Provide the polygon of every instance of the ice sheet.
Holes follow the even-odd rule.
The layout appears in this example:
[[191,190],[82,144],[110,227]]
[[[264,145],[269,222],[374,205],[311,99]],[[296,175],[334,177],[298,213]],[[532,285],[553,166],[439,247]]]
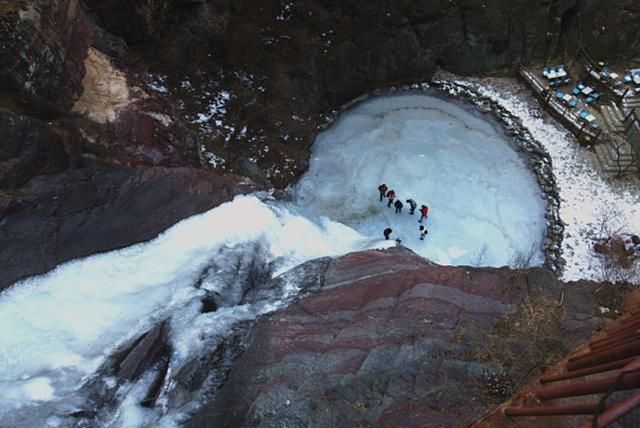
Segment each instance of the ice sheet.
[[[350,226],[369,237],[382,237],[386,227],[393,228],[392,239],[400,238],[403,244],[422,256],[441,264],[496,266],[509,265],[517,253],[532,253],[532,264],[543,263],[542,242],[546,225],[544,218],[545,207],[538,184],[521,156],[515,150],[498,127],[460,106],[428,95],[403,95],[378,98],[364,103],[343,115],[331,128],[319,135],[313,147],[309,171],[295,188],[296,202],[311,212],[321,214]],[[410,198],[429,206],[430,214],[425,223],[429,233],[423,241],[419,240],[418,214],[411,216],[405,201]],[[405,205],[400,215],[378,199],[378,185],[385,183]]]

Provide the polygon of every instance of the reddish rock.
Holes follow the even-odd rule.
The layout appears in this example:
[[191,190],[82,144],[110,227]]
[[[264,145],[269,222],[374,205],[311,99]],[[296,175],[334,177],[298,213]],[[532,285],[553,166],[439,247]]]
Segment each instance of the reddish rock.
[[538,269],[523,271],[436,266],[404,249],[351,254],[331,261],[325,273],[323,291],[259,321],[252,331],[247,350],[232,369],[227,382],[187,425],[192,427],[323,426],[436,427],[463,427],[480,417],[556,358],[564,354],[605,322],[593,300],[598,284],[582,282],[566,288],[560,305],[563,286],[550,272]]
[[84,166],[104,166],[109,165],[132,166],[186,166],[201,167],[198,138],[193,132],[189,131],[173,113],[170,107],[153,98],[146,98],[142,100],[135,101],[119,110],[113,121],[104,123],[99,123],[86,119],[77,118],[73,121],[64,122],[69,127],[78,126],[74,133],[77,139],[76,144],[81,148],[82,156],[79,161]]
[[123,247],[152,238],[181,219],[207,210],[232,199],[235,195],[255,190],[255,186],[246,179],[236,176],[217,176],[205,171],[187,168],[115,168],[71,170],[53,176],[33,178],[19,193],[12,195],[0,193],[0,264],[3,268],[0,274],[0,290],[21,278],[50,270],[58,264],[71,259]]

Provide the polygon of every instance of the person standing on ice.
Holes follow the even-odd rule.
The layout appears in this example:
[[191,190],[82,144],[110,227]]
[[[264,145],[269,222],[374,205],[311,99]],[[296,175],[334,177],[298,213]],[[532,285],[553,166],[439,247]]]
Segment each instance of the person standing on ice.
[[421,216],[420,220],[417,221],[422,224],[422,220],[426,218],[428,218],[428,214],[429,210],[428,206],[424,205],[421,205],[421,209],[420,210]]
[[428,230],[424,227],[426,226],[421,225],[419,228],[420,234],[420,240],[424,240],[424,237],[428,234]]
[[406,203],[409,204],[410,208],[409,214],[412,215],[413,215],[417,206],[417,203],[412,199],[408,199],[407,198]]
[[403,207],[403,206],[402,202],[400,200],[396,200],[394,204],[395,208],[395,212],[400,214]]
[[379,186],[378,187],[379,192],[380,196],[380,202],[383,201],[384,198],[388,189],[387,185],[383,183]]
[[395,196],[395,194],[394,190],[389,190],[386,195],[388,199],[388,205],[386,206],[390,207],[394,202]]
[[383,232],[384,235],[386,240],[388,240],[390,236],[391,232],[392,234],[392,229],[390,228],[386,228]]

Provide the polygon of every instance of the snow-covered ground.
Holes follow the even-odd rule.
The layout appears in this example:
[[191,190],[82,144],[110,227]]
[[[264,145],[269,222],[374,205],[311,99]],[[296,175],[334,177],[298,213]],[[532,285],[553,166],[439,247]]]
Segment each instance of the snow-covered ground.
[[[543,146],[552,158],[554,172],[561,197],[560,216],[566,224],[563,245],[563,257],[567,262],[561,279],[568,281],[583,279],[602,280],[620,280],[620,272],[613,272],[604,267],[602,259],[592,251],[594,240],[613,232],[624,232],[640,234],[640,181],[634,178],[618,179],[608,177],[601,173],[597,160],[592,153],[580,147],[574,136],[542,110],[527,88],[511,79],[458,79],[457,83],[471,88],[478,93],[490,97],[521,119],[522,123]],[[640,282],[637,270],[622,273],[622,279]],[[446,75],[447,80],[453,76]]]
[[[543,237],[543,200],[531,174],[495,126],[464,108],[429,97],[406,96],[372,101],[347,114],[319,139],[310,171],[295,191],[299,205],[268,200],[264,195],[243,196],[203,214],[182,221],[150,242],[70,262],[47,274],[22,281],[0,294],[0,425],[28,427],[69,426],[73,418],[66,416],[87,407],[82,388],[118,346],[140,335],[161,320],[168,320],[172,352],[171,363],[175,370],[191,358],[216,347],[237,324],[281,307],[298,292],[294,281],[259,301],[245,302],[242,298],[250,272],[257,265],[273,277],[309,259],[395,244],[382,239],[382,230],[389,224],[405,245],[439,262],[501,265],[509,262],[510,252],[528,249],[519,242],[536,243]],[[469,80],[461,83],[474,86],[478,92],[490,95],[514,112],[551,154],[563,202],[561,209],[567,232],[565,239],[566,279],[598,279],[602,273],[590,247],[589,236],[599,234],[602,213],[619,212],[612,221],[626,223],[630,231],[640,231],[637,188],[606,180],[595,174],[594,160],[556,123],[538,110],[528,93],[512,82]],[[162,419],[160,408],[148,409],[138,405],[153,377],[147,374],[134,385],[117,383],[115,379],[103,379],[104,387],[113,389],[121,401],[115,413],[98,414],[102,425],[119,427],[170,426],[180,418],[180,413],[172,410]],[[418,241],[417,217],[408,215],[406,206],[400,215],[377,200],[377,186],[383,182],[393,188],[403,202],[409,197],[432,207],[425,242]],[[217,310],[201,314],[201,299],[207,292],[223,296]],[[354,227],[324,218],[317,214],[336,217]]]
[[[531,254],[531,265],[539,265],[544,262],[542,247],[545,229],[545,202],[536,179],[527,166],[527,160],[518,155],[498,125],[472,114],[473,110],[436,97],[418,94],[382,97],[364,102],[343,115],[332,127],[318,136],[312,150],[309,170],[295,188],[296,202],[311,212],[326,216],[352,227],[369,237],[382,237],[384,228],[390,227],[393,231],[391,237],[401,239],[403,245],[438,264],[496,266],[510,265],[517,253],[526,257]],[[424,223],[430,232],[424,240],[419,240],[419,213],[409,216],[408,198],[430,207],[429,217]],[[382,183],[387,184],[405,206],[398,214],[384,202],[379,202],[377,187]]]

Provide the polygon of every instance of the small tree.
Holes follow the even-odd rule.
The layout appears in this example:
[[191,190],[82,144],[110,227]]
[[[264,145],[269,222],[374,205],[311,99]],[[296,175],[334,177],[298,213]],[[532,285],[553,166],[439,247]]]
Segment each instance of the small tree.
[[517,248],[511,259],[508,265],[514,269],[526,269],[531,266],[531,262],[534,257],[536,253],[539,249],[540,245],[539,241],[533,241],[528,248]]
[[471,265],[477,267],[484,266],[486,262],[486,256],[488,248],[486,242],[485,244],[484,244],[477,250],[471,258]]
[[596,236],[591,237],[594,241],[593,250],[599,254],[600,267],[601,278],[605,281],[615,283],[624,282],[628,282],[639,276],[638,267],[634,261],[634,258],[627,253],[624,243],[620,236],[628,227],[625,218],[620,210],[614,207],[605,207],[595,216],[598,220],[599,228]]

